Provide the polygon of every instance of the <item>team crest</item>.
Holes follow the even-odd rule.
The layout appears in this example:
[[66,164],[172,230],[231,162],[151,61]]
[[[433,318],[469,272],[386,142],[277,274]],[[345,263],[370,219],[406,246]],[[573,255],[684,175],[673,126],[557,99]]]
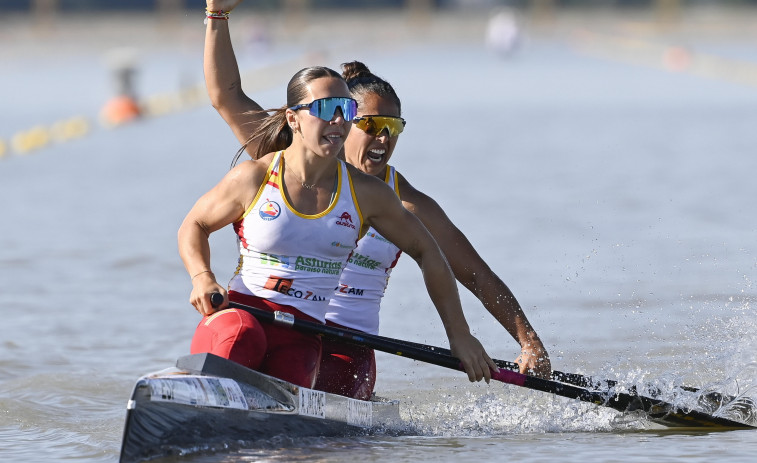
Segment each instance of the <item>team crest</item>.
[[268,221],[276,219],[281,214],[281,208],[279,204],[273,201],[267,201],[259,208],[259,215],[261,219]]

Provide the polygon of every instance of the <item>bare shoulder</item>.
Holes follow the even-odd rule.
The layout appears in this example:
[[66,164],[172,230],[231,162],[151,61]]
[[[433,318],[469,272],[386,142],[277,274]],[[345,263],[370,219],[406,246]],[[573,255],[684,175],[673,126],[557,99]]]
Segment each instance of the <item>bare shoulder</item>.
[[264,180],[273,157],[274,153],[270,153],[257,160],[248,160],[241,162],[227,173],[221,183],[226,185],[226,187],[244,190],[257,190],[260,185]]
[[372,175],[366,174],[348,163],[345,163],[353,183],[357,191],[368,190],[372,192],[375,190],[382,191],[387,190],[391,193],[391,190],[385,182],[378,178]]
[[403,204],[407,209],[416,214],[420,211],[427,210],[437,210],[441,208],[435,200],[430,196],[417,189],[404,176],[397,171],[399,193]]
[[396,205],[396,209],[402,210],[402,207],[393,189],[388,186],[385,182],[378,178],[364,173],[347,163],[348,169],[356,197],[360,207],[366,217],[370,217],[376,214],[395,209],[393,205]]

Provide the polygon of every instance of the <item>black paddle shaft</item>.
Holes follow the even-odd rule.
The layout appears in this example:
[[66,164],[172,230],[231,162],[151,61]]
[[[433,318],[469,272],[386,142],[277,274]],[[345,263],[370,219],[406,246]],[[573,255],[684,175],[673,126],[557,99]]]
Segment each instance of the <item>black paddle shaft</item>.
[[[608,407],[621,412],[640,410],[646,413],[654,421],[671,426],[753,428],[751,426],[724,418],[716,417],[701,412],[678,410],[670,403],[636,394],[599,392],[555,381],[528,376],[510,370],[507,375],[498,374],[495,379],[527,388]],[[279,324],[304,333],[327,336],[331,338],[364,346],[387,353],[460,371],[463,370],[460,360],[447,353],[433,350],[430,346],[420,347],[398,340],[347,329],[297,319],[290,314],[282,312],[272,312],[243,304],[229,301],[229,307],[247,311],[263,322]],[[217,292],[211,295],[211,303],[217,307],[223,303],[223,297]]]
[[[553,370],[551,376],[553,380],[585,388],[597,390],[610,390],[618,385],[617,381],[606,379],[597,379],[593,377],[574,373],[569,373]],[[701,399],[713,406],[717,407],[723,404],[732,402],[737,399],[732,396],[723,394],[716,392],[708,392],[702,395]],[[440,347],[426,345],[409,341],[399,341],[403,344],[444,354],[451,355],[451,353],[448,349]],[[494,363],[499,367],[514,371],[519,371],[520,367],[517,363],[504,360],[493,359]],[[698,393],[700,389],[683,385],[685,386],[677,386],[682,390],[693,393]],[[656,398],[662,395],[662,391],[656,390],[647,391],[652,398]],[[635,385],[629,390],[629,394],[636,395],[637,391]]]

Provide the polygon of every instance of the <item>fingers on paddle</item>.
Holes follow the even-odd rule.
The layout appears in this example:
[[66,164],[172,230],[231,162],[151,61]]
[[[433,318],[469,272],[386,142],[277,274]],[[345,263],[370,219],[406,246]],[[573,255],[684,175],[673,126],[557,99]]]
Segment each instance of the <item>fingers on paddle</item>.
[[200,314],[204,316],[208,316],[218,311],[228,307],[227,297],[224,291],[220,291],[216,288],[212,291],[205,293],[193,304]]
[[201,316],[206,316],[203,299],[202,297],[197,297],[195,294],[191,295],[189,302]]
[[462,369],[467,375],[470,382],[476,382],[482,379],[484,374],[482,369],[479,364],[479,360],[472,356],[465,358],[465,361],[462,357],[460,360],[460,365]]
[[470,367],[466,368],[466,372],[468,376],[470,382],[474,382],[478,381],[477,377],[478,375],[475,371],[475,370],[472,366],[468,366]]
[[552,371],[551,364],[548,359],[546,360],[539,359],[537,363],[537,368],[535,374],[539,377],[545,379],[550,379],[552,375]]
[[487,353],[482,351],[478,356],[474,357],[470,362],[464,362],[464,368],[471,382],[477,382],[482,380],[482,379],[489,383],[492,377],[492,370],[497,371],[499,370]]
[[228,308],[228,300],[225,291],[217,289],[205,295],[203,302],[206,310],[206,314],[209,315],[223,309]]
[[208,296],[206,296],[202,301],[202,306],[203,314],[206,315],[210,315],[216,311],[217,309],[213,307],[212,302],[211,304]]
[[492,371],[496,372],[500,370],[491,358],[490,358],[488,354],[484,353],[484,357],[486,361],[485,370],[485,379],[488,384],[492,378]]
[[548,359],[544,359],[540,357],[527,356],[522,353],[516,358],[516,362],[519,366],[519,373],[546,379],[551,379],[551,365]]

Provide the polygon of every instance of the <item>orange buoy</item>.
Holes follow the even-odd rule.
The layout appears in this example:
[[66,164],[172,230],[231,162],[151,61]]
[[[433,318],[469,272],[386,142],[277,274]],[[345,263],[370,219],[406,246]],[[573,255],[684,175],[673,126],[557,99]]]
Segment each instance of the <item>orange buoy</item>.
[[104,125],[111,126],[115,126],[130,122],[139,117],[141,113],[140,108],[134,99],[128,96],[122,95],[113,98],[105,104],[101,111],[100,118]]

